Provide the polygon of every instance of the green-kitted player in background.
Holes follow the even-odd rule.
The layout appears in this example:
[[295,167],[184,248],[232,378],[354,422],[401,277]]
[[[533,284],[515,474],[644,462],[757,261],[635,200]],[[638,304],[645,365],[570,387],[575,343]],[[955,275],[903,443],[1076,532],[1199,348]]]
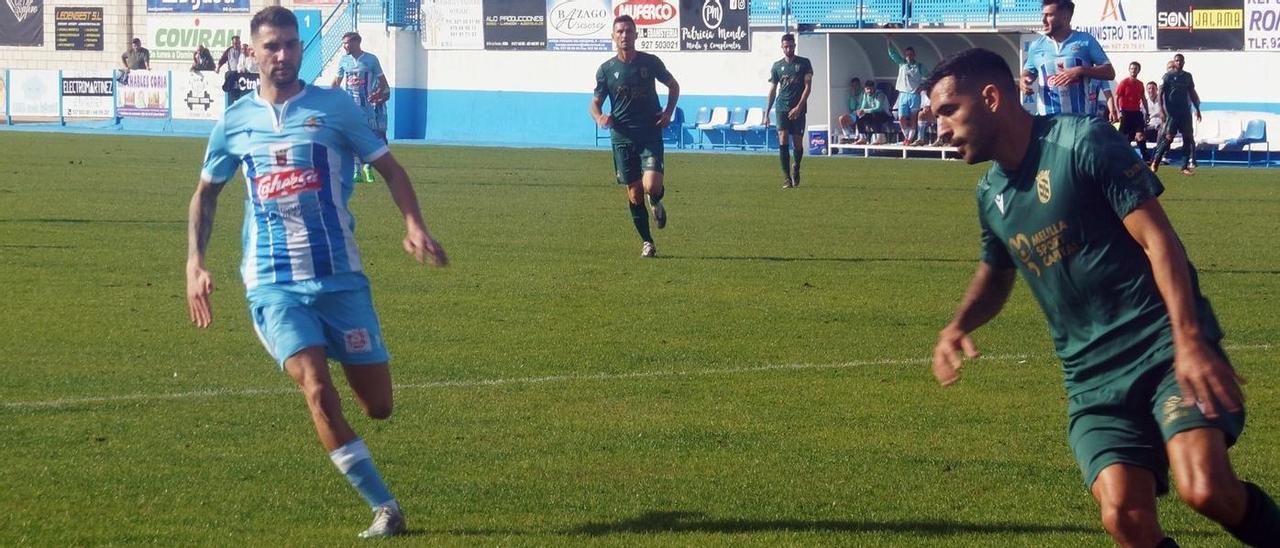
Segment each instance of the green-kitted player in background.
[[[776,114],[781,167],[784,175],[783,189],[797,187],[800,183],[800,169],[803,153],[807,106],[807,100],[810,94],[813,74],[812,64],[809,59],[795,55],[795,37],[789,33],[781,37],[781,47],[784,57],[772,64],[769,81],[771,85],[765,109],[766,114],[764,122],[767,129],[769,122],[768,111],[776,104]],[[790,150],[794,152],[794,166],[792,162]]]
[[[664,193],[664,154],[662,131],[671,121],[679,96],[679,85],[658,57],[635,50],[636,24],[631,16],[623,15],[615,18],[611,35],[618,54],[601,65],[597,72],[593,99],[590,105],[590,114],[600,128],[610,128],[617,182],[626,185],[631,216],[642,241],[641,257],[655,257],[656,253],[643,196],[648,195],[656,226],[660,229],[666,226],[667,216],[662,200]],[[660,82],[668,88],[668,97],[665,109],[659,104],[655,82]],[[610,114],[604,114],[601,107],[607,97],[611,103]]]
[[1173,68],[1164,74],[1160,92],[1160,111],[1165,123],[1160,141],[1149,165],[1151,171],[1156,172],[1171,144],[1175,134],[1181,134],[1183,141],[1182,149],[1184,153],[1183,166],[1180,172],[1184,175],[1193,175],[1194,158],[1195,154],[1194,127],[1192,120],[1192,107],[1196,123],[1201,120],[1200,101],[1191,73],[1184,70],[1185,60],[1183,54],[1176,54],[1171,62]]
[[968,164],[995,161],[976,189],[981,231],[981,261],[955,316],[941,332],[933,355],[933,373],[942,385],[956,383],[963,356],[979,356],[969,334],[999,314],[1019,271],[1046,314],[1063,367],[1068,400],[1069,442],[1088,487],[1100,505],[1103,525],[1121,547],[1175,547],[1157,521],[1156,496],[1168,490],[1168,472],[1171,467],[1179,496],[1197,512],[1217,522],[1240,541],[1253,546],[1276,546],[1280,539],[1280,509],[1258,486],[1237,479],[1226,453],[1244,429],[1244,409],[1240,381],[1219,344],[1223,334],[1208,302],[1200,293],[1196,273],[1157,198],[1164,187],[1130,150],[1127,139],[1098,118],[1072,115],[1032,116],[1023,110],[1012,72],[1002,57],[984,49],[970,49],[944,61],[924,84],[938,118],[940,137],[950,140]]

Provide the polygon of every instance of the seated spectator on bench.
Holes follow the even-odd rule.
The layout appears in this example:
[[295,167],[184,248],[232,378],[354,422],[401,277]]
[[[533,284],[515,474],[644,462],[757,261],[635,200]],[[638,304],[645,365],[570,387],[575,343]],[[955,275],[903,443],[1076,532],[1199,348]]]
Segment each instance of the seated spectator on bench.
[[874,81],[870,79],[864,82],[862,100],[856,113],[857,119],[856,126],[863,136],[856,140],[853,144],[868,144],[868,136],[872,136],[872,144],[883,144],[886,139],[884,125],[892,121],[889,111],[889,100],[883,91],[878,90]]
[[863,88],[860,78],[854,76],[850,81],[849,95],[847,104],[849,113],[838,116],[838,121],[840,132],[839,143],[850,143],[861,136],[856,126],[857,118],[856,113],[860,108],[863,92]]
[[1148,114],[1144,135],[1146,143],[1157,143],[1159,139],[1159,133],[1163,125],[1163,116],[1160,110],[1160,97],[1158,84],[1154,81],[1149,81],[1146,85],[1146,94],[1144,98],[1144,109]]
[[203,44],[199,44],[193,55],[193,63],[190,70],[194,72],[201,71],[213,71],[216,67],[210,51]]
[[[921,109],[918,117],[917,130],[917,138],[912,144],[912,146],[922,146],[941,147],[948,145],[940,136],[936,124],[936,117],[931,108],[931,102],[927,92],[921,90],[920,94],[921,100]],[[938,137],[931,143],[927,140],[930,134]]]

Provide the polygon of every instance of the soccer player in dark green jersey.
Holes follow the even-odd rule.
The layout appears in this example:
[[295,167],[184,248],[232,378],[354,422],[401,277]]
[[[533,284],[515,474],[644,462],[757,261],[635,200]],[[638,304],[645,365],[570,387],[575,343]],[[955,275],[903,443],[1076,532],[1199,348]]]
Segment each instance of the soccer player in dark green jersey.
[[[664,155],[662,130],[670,124],[679,96],[679,85],[658,57],[635,50],[636,24],[631,16],[623,15],[614,19],[612,37],[618,54],[601,65],[597,72],[593,98],[589,110],[594,121],[602,128],[610,128],[617,183],[626,185],[631,216],[642,241],[641,257],[655,257],[656,251],[649,226],[649,216],[644,204],[644,195],[648,195],[656,227],[665,228],[667,216],[662,200],[664,193]],[[668,95],[665,109],[658,103],[655,81],[667,87]],[[610,114],[603,113],[602,106],[607,97],[611,104]]]
[[1186,175],[1193,175],[1192,166],[1194,162],[1195,147],[1191,109],[1194,107],[1195,122],[1201,121],[1200,101],[1191,73],[1184,71],[1185,57],[1181,54],[1176,54],[1171,62],[1174,67],[1163,76],[1163,83],[1160,88],[1161,97],[1160,108],[1165,123],[1163,134],[1150,165],[1151,172],[1156,172],[1176,133],[1182,134],[1184,156],[1181,174]]
[[[783,189],[798,187],[800,183],[800,169],[803,152],[807,102],[811,89],[813,70],[810,59],[795,55],[795,36],[789,33],[781,37],[781,47],[784,57],[772,64],[769,81],[771,85],[765,108],[766,113],[774,106],[776,97],[776,114],[781,167],[784,175]],[[765,126],[769,126],[769,116],[765,114]],[[792,165],[791,151],[794,155],[794,165]]]
[[1175,546],[1157,524],[1156,495],[1166,491],[1171,467],[1180,497],[1195,510],[1217,522],[1238,539],[1252,546],[1274,546],[1280,536],[1280,509],[1259,487],[1236,478],[1226,452],[1243,430],[1244,412],[1240,381],[1219,344],[1222,334],[1209,303],[1199,291],[1196,273],[1157,198],[1164,188],[1128,147],[1125,137],[1097,118],[1072,115],[1032,116],[1022,109],[1013,74],[1002,57],[985,49],[970,49],[943,62],[923,86],[930,94],[942,138],[948,138],[969,165],[993,159],[994,164],[976,186],[981,234],[981,261],[955,316],[941,331],[933,355],[933,374],[944,387],[957,381],[963,359],[979,356],[970,333],[1000,313],[1019,271],[1046,314],[1063,368],[1068,399],[1069,441],[1088,487],[1100,505],[1102,524],[1120,546]]

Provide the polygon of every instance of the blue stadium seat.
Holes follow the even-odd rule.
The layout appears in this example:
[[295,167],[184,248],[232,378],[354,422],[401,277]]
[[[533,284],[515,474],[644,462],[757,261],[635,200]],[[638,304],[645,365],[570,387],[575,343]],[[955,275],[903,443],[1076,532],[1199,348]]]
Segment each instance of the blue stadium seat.
[[746,109],[742,107],[734,107],[731,112],[727,125],[722,131],[723,140],[722,145],[725,149],[732,145],[745,147],[745,141],[739,141],[739,143],[730,143],[729,135],[729,131],[733,130],[736,135],[737,126],[743,125],[746,121],[747,113]]
[[677,107],[668,126],[663,129],[662,137],[664,144],[674,144],[678,148],[683,148],[684,128],[685,119],[682,108]]
[[711,116],[711,111],[710,107],[704,106],[699,106],[695,119],[691,122],[687,122],[683,128],[698,135],[698,145],[701,149],[702,139],[701,131],[698,129],[701,125],[709,123]]
[[[729,111],[728,107],[718,106],[711,109],[710,119],[706,122],[697,124],[696,127],[699,133],[699,148],[702,148],[703,138],[704,134],[709,131],[716,131],[721,133],[721,142],[723,143],[724,131],[730,128],[729,121]],[[713,141],[712,145],[714,148],[715,144]]]
[[[768,139],[766,134],[764,109],[760,107],[752,107],[746,110],[745,119],[742,123],[736,124],[731,128],[739,135],[741,144],[744,149],[749,148],[765,148],[768,144]],[[749,143],[748,138],[757,134],[761,134],[760,143],[759,145]]]
[[1247,121],[1245,128],[1239,136],[1227,140],[1212,151],[1211,158],[1211,165],[1217,161],[1216,156],[1217,151],[1227,151],[1231,150],[1238,151],[1243,150],[1247,145],[1247,165],[1252,166],[1252,154],[1254,147],[1249,145],[1260,144],[1265,145],[1266,158],[1263,165],[1270,165],[1270,150],[1267,136],[1265,120],[1256,119]]

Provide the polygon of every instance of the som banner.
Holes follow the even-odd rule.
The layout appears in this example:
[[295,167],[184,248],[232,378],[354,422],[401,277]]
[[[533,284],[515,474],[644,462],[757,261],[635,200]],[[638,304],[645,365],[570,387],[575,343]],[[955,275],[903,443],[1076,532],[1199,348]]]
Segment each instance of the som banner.
[[1245,21],[1244,0],[1164,0],[1159,3],[1156,15],[1158,48],[1166,50],[1243,50],[1245,41],[1244,25]]

